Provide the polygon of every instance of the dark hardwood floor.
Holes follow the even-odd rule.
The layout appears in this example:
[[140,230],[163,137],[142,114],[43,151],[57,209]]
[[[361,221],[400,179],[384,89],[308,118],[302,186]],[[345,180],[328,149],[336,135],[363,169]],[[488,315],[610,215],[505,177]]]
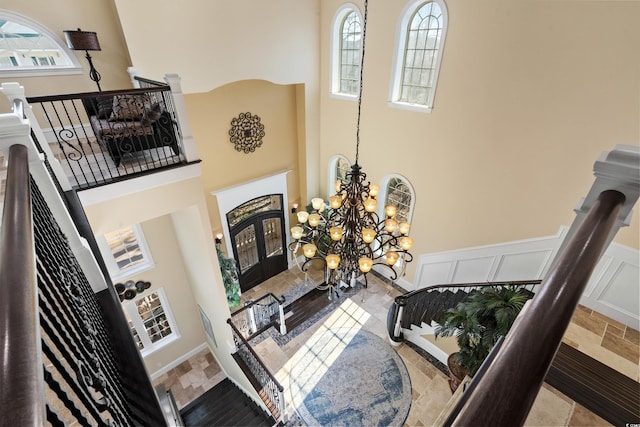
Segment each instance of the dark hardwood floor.
[[254,402],[227,378],[192,402],[180,411],[185,426],[196,426],[200,427],[217,426],[271,426],[275,425],[275,420],[269,416]]
[[640,384],[632,379],[592,358],[567,344],[562,343],[545,378],[546,382],[567,396],[599,416],[617,426],[628,425],[640,422]]
[[286,326],[288,333],[292,331],[314,315],[332,303],[332,301],[328,297],[328,291],[324,290],[324,291],[314,288],[306,294],[285,307],[284,309]]

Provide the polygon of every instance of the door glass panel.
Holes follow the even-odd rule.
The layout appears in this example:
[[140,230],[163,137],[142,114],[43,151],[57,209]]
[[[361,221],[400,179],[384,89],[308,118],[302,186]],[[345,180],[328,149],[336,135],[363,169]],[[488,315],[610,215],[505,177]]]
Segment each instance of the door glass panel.
[[277,194],[256,198],[237,207],[227,214],[227,218],[229,227],[233,227],[243,220],[260,213],[271,211],[273,210],[278,211],[282,209],[282,195]]
[[280,218],[270,218],[262,221],[265,245],[266,258],[283,254],[283,246],[281,228],[281,222]]
[[253,224],[252,224],[241,231],[235,236],[235,242],[237,250],[239,264],[241,273],[245,272],[250,268],[259,262],[257,244],[256,246],[255,228]]

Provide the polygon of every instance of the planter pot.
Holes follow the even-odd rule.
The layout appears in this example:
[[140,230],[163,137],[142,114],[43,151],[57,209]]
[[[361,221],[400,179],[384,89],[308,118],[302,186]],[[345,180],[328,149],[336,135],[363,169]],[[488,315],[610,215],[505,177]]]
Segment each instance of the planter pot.
[[467,368],[461,365],[455,360],[455,355],[458,353],[453,353],[448,356],[447,363],[448,369],[450,374],[449,383],[452,394],[454,393],[460,384],[468,374]]

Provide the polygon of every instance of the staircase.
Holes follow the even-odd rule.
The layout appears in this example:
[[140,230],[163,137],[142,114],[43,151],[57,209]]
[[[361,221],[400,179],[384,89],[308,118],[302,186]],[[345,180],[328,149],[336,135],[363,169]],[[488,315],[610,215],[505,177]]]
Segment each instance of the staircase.
[[[573,400],[614,425],[622,425],[629,424],[629,420],[640,420],[640,408],[638,398],[639,383],[590,357],[565,343],[561,343],[546,377],[546,382]],[[454,306],[470,294],[488,286],[513,286],[523,290],[533,298],[536,287],[540,285],[540,280],[502,283],[484,283],[452,285],[439,285],[425,288],[397,297],[390,309],[387,320],[387,326],[390,338],[394,341],[401,342],[406,339],[419,346],[422,344],[416,339],[420,334],[412,333],[412,329],[421,330],[425,324],[430,326],[433,322],[437,322],[441,313]]]
[[447,285],[437,285],[424,288],[396,297],[389,311],[387,319],[387,327],[390,339],[401,343],[403,330],[409,330],[414,326],[420,327],[424,324],[431,326],[433,321],[437,322],[440,315],[448,309],[454,307],[471,293],[475,292],[488,287],[502,287],[506,286],[521,290],[527,293],[532,298],[536,287],[540,285],[541,280],[532,280],[529,281],[491,282]]
[[275,420],[264,412],[260,407],[229,379],[225,378],[224,380],[185,407],[180,412],[185,426],[230,426],[252,426],[272,426],[276,424]]

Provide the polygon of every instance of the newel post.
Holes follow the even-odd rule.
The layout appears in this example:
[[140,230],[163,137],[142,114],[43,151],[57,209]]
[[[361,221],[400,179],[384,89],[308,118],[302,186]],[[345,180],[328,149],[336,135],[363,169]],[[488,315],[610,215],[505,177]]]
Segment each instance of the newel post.
[[18,100],[22,102],[22,111],[30,126],[32,132],[38,142],[43,154],[48,161],[54,175],[63,191],[68,191],[72,188],[67,176],[63,170],[61,165],[51,150],[45,134],[39,124],[31,106],[26,100],[24,87],[18,83],[12,82],[6,82],[1,85],[0,90],[9,100],[13,104]]
[[174,100],[175,108],[181,130],[186,160],[190,162],[199,160],[195,141],[189,124],[184,97],[181,86],[181,77],[176,74],[165,74],[164,78],[167,83],[170,86]]

